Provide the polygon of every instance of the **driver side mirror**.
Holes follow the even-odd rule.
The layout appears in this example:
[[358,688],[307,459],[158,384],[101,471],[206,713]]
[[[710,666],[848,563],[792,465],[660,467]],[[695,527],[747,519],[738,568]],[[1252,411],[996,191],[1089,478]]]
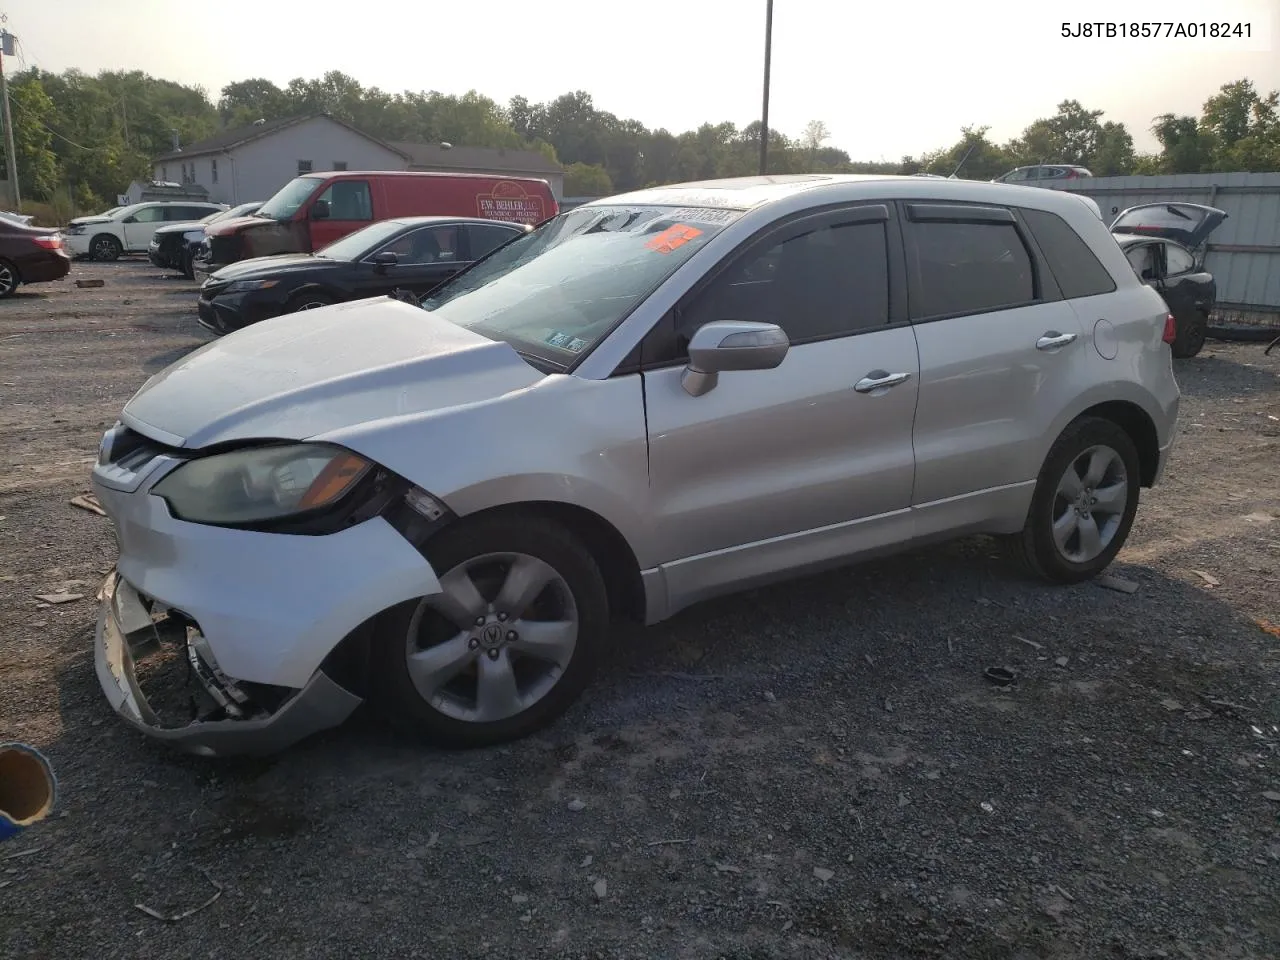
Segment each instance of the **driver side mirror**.
[[789,349],[789,339],[781,327],[774,324],[727,320],[706,323],[693,334],[688,347],[689,362],[682,376],[682,387],[692,396],[702,396],[715,387],[721,372],[773,369],[781,364]]
[[309,219],[315,220],[328,219],[330,216],[330,205],[328,201],[322,200],[317,200],[310,209],[309,214]]
[[399,260],[399,255],[391,251],[383,251],[376,254],[371,258],[370,262],[375,265],[379,272],[383,272],[387,267],[398,264]]
[[121,222],[126,224],[130,224],[138,222],[136,215],[131,215],[127,217]]

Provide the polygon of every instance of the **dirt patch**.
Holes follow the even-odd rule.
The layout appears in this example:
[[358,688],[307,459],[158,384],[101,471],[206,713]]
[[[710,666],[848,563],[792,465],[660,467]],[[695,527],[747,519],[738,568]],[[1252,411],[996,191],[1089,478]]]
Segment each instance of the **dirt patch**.
[[[1280,640],[1264,626],[1280,623],[1280,431],[1280,356],[1263,357],[1261,345],[1209,344],[1201,357],[1176,365],[1185,396],[1179,437],[1165,484],[1145,494],[1133,537],[1115,572],[1140,584],[1132,596],[1088,584],[1060,590],[1018,580],[980,538],[711,602],[651,631],[624,630],[598,682],[569,716],[531,740],[486,752],[444,753],[403,745],[366,716],[268,761],[213,762],[179,756],[142,739],[111,714],[96,684],[90,652],[94,588],[115,558],[108,520],[70,505],[87,483],[99,436],[146,377],[206,341],[194,318],[195,287],[136,261],[75,267],[73,278],[104,278],[102,289],[53,284],[0,304],[0,446],[11,455],[0,482],[0,731],[48,750],[61,778],[56,818],[0,852],[39,851],[0,863],[0,955],[16,958],[145,956],[370,957],[1044,958],[1269,957],[1280,955],[1280,806],[1263,795],[1280,789]],[[172,925],[134,907],[137,902],[172,916],[208,900],[211,878],[224,889],[216,903]],[[87,599],[43,607],[36,598],[77,580]],[[1014,668],[1018,683],[996,689],[982,675],[993,664]]]

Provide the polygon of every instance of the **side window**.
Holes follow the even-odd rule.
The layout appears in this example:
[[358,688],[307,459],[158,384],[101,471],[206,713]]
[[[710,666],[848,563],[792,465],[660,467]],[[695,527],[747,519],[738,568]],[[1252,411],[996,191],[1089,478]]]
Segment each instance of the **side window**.
[[319,200],[328,202],[329,208],[329,219],[351,221],[372,220],[372,208],[369,184],[365,181],[339,181],[334,183],[320,196]]
[[1194,258],[1182,247],[1171,244],[1164,244],[1167,264],[1166,275],[1175,276],[1189,272],[1195,268]]
[[1031,209],[1022,209],[1021,213],[1043,254],[1065,298],[1070,299],[1092,296],[1116,291],[1116,283],[1086,243],[1065,220],[1053,213]]
[[1030,256],[1014,224],[998,222],[921,221],[910,225],[907,256],[917,276],[920,290],[911,312],[916,319],[995,310],[1033,302],[1036,298],[1033,271]]
[[455,262],[459,259],[458,248],[458,229],[457,226],[427,227],[412,231],[398,238],[377,252],[393,252],[397,254],[402,265],[420,265],[447,262]]
[[498,247],[510,241],[520,234],[512,230],[496,226],[480,225],[468,225],[466,229],[470,245],[469,252],[471,260],[478,260],[485,256]]
[[164,218],[165,208],[161,206],[150,206],[139,209],[132,214],[136,222],[143,223],[162,222]]
[[677,333],[680,349],[687,348],[688,339],[704,323],[720,320],[758,321],[779,324],[794,343],[845,335],[888,324],[889,314],[889,284],[886,225],[880,221],[861,221],[846,224],[826,223],[766,247],[750,251],[716,278],[680,315]]

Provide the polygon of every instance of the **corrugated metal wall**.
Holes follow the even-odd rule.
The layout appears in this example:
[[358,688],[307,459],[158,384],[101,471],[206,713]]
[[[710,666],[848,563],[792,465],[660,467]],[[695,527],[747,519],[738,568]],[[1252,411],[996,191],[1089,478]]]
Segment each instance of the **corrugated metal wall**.
[[1096,178],[1069,182],[1052,187],[1088,196],[1097,202],[1107,222],[1126,207],[1167,200],[1200,203],[1224,209],[1230,216],[1209,238],[1205,266],[1217,279],[1220,310],[1236,313],[1280,314],[1280,173],[1228,173]]

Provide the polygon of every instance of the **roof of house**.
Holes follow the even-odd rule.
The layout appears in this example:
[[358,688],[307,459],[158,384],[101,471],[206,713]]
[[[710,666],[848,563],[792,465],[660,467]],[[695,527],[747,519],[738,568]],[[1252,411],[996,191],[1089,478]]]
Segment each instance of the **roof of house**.
[[407,160],[412,158],[403,150],[382,141],[335,117],[321,113],[279,118],[223,131],[208,138],[188,145],[180,150],[170,152],[155,158],[155,162],[177,160],[198,156],[224,152],[312,119],[322,118],[344,127],[356,134],[402,156]]
[[435,144],[425,144],[406,142],[393,142],[389,146],[408,156],[412,166],[449,169],[498,171],[514,173],[563,174],[562,167],[537,151],[476,147],[445,147]]

